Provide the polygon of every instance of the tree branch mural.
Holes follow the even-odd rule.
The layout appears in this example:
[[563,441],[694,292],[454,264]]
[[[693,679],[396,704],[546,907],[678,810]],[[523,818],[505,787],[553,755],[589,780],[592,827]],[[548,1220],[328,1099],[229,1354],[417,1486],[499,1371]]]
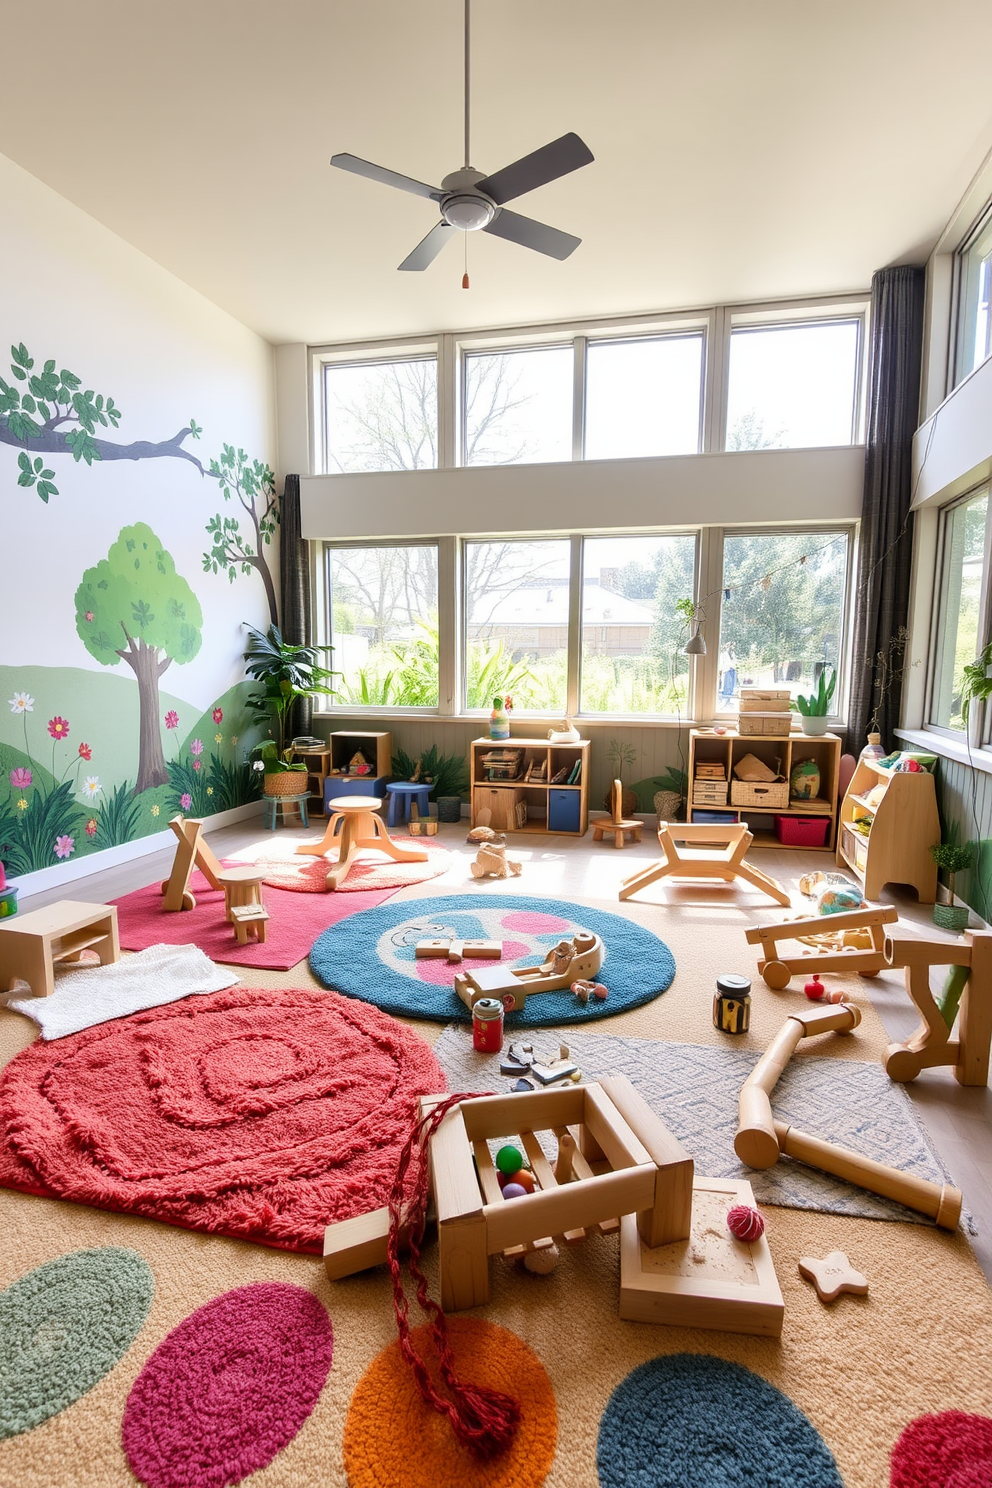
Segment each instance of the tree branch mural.
[[247,575],[256,570],[264,583],[272,624],[278,623],[277,601],[272,576],[261,550],[270,543],[280,520],[274,472],[262,461],[250,461],[243,450],[224,445],[220,461],[211,460],[209,473],[218,479],[226,503],[235,498],[250,526],[249,536],[241,532],[241,516],[215,515],[205,528],[213,543],[211,550],[203,555],[203,571],[216,573],[225,569],[232,584],[239,571]]
[[201,642],[202,612],[192,588],[176,571],[174,561],[146,523],[123,528],[104,560],[85,572],[75,596],[77,631],[88,652],[104,666],[115,666],[121,660],[133,670],[139,689],[139,757],[135,794],[167,782],[168,776],[163,750],[159,716],[159,679],[173,661],[182,666],[197,655]]

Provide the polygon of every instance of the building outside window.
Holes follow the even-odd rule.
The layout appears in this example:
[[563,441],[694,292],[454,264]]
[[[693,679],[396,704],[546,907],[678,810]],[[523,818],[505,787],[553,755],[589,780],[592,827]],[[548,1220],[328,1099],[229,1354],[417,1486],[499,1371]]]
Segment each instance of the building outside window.
[[495,540],[464,543],[464,700],[466,709],[490,709],[493,696],[511,694],[515,711],[562,712],[566,707],[570,579],[570,544],[568,540]]

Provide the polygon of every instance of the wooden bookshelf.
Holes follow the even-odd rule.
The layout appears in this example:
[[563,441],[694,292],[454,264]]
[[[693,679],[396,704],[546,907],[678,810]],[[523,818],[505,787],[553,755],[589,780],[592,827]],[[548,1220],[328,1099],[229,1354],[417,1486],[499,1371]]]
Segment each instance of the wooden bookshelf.
[[[841,806],[837,858],[838,865],[851,869],[862,883],[866,898],[875,901],[886,883],[906,884],[916,889],[920,903],[935,903],[938,871],[928,849],[941,838],[933,774],[926,772],[895,772],[879,767],[875,761],[860,759]],[[871,826],[866,836],[852,826],[855,819],[871,817]],[[885,793],[873,804],[869,804],[869,794],[881,785]]]
[[[510,832],[550,833],[583,836],[588,828],[589,741],[554,746],[546,740],[515,738],[500,742],[485,738],[471,742],[471,825],[491,825],[496,830]],[[518,774],[513,779],[489,780],[484,757],[505,750],[521,751]],[[519,826],[517,808],[522,805],[526,808],[526,822]],[[554,777],[567,769],[566,778],[556,783]],[[543,768],[543,779],[535,783],[533,776]]]
[[[754,845],[788,849],[804,847],[808,850],[834,850],[837,829],[839,764],[842,744],[840,737],[829,733],[819,736],[791,733],[779,736],[743,735],[730,729],[721,735],[706,730],[690,730],[690,740],[687,793],[687,819],[694,821],[694,811],[725,813],[731,820],[745,821],[754,836]],[[820,787],[817,799],[802,803],[790,800],[782,807],[762,807],[732,804],[730,797],[734,766],[747,754],[752,754],[789,781],[794,764],[803,759],[815,759],[820,771]],[[818,848],[781,842],[774,833],[774,816],[830,818],[826,841]],[[721,763],[724,767],[728,790],[727,806],[699,797],[696,776],[696,763]]]

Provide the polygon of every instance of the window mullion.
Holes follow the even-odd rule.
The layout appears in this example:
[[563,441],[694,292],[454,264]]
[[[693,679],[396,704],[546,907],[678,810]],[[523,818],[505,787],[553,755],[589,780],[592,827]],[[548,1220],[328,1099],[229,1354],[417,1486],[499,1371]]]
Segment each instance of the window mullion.
[[438,661],[439,711],[444,716],[453,716],[461,711],[461,663],[459,639],[458,596],[458,540],[451,535],[438,539]]
[[573,343],[573,409],[572,432],[572,461],[581,461],[584,457],[586,386],[586,336],[575,336]]
[[456,452],[458,426],[458,393],[459,361],[457,344],[452,334],[442,334],[438,341],[438,468],[449,469],[457,465]]
[[692,669],[691,715],[698,722],[711,722],[715,716],[721,623],[721,598],[723,578],[723,544],[724,532],[722,528],[708,526],[701,529],[699,537],[699,556],[696,601],[700,609],[700,631],[706,644],[706,653],[696,657]]
[[570,539],[570,567],[567,658],[566,713],[570,718],[578,714],[580,691],[583,558],[583,537],[574,534]]

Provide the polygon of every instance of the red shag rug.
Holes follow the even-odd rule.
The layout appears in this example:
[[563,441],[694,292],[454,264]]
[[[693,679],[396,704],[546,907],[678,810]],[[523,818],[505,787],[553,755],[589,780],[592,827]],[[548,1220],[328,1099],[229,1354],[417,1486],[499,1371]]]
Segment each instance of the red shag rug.
[[[269,914],[265,943],[238,944],[233,928],[225,919],[223,890],[213,890],[198,871],[194,871],[189,886],[197,902],[195,909],[178,912],[164,911],[160,881],[110,902],[117,906],[120,943],[125,949],[138,951],[157,944],[196,944],[212,961],[275,970],[288,970],[302,961],[321,932],[348,916],[383,903],[396,889],[381,887],[343,896],[339,893],[324,893],[320,898],[275,892],[262,895]],[[223,867],[245,866],[242,861],[224,860]]]
[[[399,838],[401,846],[427,853],[426,861],[411,863],[398,862],[378,850],[364,849],[335,894],[387,889],[392,890],[426,881],[446,873],[452,859],[450,852],[425,838]],[[253,865],[263,872],[265,885],[301,893],[326,893],[327,870],[337,862],[339,854],[334,850],[323,857],[313,858],[300,855],[286,858],[258,858]]]
[[0,1186],[156,1219],[194,1230],[247,1239],[290,1250],[321,1253],[324,1225],[385,1205],[419,1095],[446,1090],[445,1079],[429,1046],[412,1031],[367,1004],[329,991],[234,989],[155,1008],[48,1043],[37,1042],[13,1058],[0,1075]]

